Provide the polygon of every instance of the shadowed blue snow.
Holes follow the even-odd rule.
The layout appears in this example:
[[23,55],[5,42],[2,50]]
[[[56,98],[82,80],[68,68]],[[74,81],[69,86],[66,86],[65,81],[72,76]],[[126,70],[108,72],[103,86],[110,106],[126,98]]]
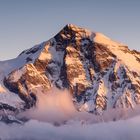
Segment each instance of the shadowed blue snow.
[[49,39],[59,31],[64,25],[68,23],[72,23],[83,27],[91,29],[91,30],[101,32],[113,39],[128,45],[131,49],[135,49],[139,50],[140,27],[139,29],[140,21],[140,1],[138,0],[85,0],[87,1],[81,0],[21,0],[0,0],[0,60],[7,59],[15,57],[23,50],[31,47],[34,45]]

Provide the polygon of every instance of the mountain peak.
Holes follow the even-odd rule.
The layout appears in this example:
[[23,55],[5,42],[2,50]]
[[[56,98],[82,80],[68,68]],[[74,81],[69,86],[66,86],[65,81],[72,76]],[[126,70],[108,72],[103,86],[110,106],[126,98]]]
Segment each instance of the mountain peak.
[[74,24],[73,24],[69,23],[71,24],[66,24],[67,27],[72,28],[80,28],[80,27]]
[[114,41],[105,35],[101,33],[89,30],[90,29],[83,28],[78,26],[74,24],[67,24],[56,36],[58,35],[59,37],[59,35],[65,38],[71,38],[69,39],[75,38],[76,40],[80,40],[85,38],[89,38],[92,42],[98,43],[106,45],[115,46],[127,46],[123,44],[118,42]]
[[83,29],[85,28],[81,28],[81,27],[74,24],[66,24],[64,28],[66,27],[70,29]]
[[97,32],[93,32],[83,28],[77,26],[73,24],[67,24],[58,34],[49,40],[45,42],[35,46],[33,48],[23,51],[19,57],[11,62],[12,61],[7,62],[5,69],[9,71],[1,77],[1,86],[4,82],[5,87],[12,92],[17,93],[21,99],[25,102],[27,108],[32,107],[36,102],[36,98],[37,94],[44,93],[50,89],[54,86],[60,89],[69,89],[75,101],[75,107],[79,110],[85,110],[89,112],[98,113],[102,112],[109,109],[118,108],[133,107],[138,104],[140,104],[140,56],[138,52],[130,51],[129,49],[114,41],[102,34]]
[[78,26],[74,24],[68,24],[61,30],[66,32],[68,32],[66,33],[73,32],[75,35],[77,33],[82,36],[84,35],[89,36],[93,33],[94,32],[92,32],[89,30]]

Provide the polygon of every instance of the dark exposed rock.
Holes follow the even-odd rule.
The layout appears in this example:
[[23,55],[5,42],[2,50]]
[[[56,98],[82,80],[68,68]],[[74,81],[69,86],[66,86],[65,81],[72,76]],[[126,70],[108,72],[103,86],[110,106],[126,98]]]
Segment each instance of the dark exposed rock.
[[32,48],[27,51],[26,54],[31,54],[32,53],[33,54],[37,52],[40,48],[38,47],[34,48]]
[[28,57],[26,58],[26,62],[28,62],[32,61],[32,58]]
[[15,112],[18,112],[17,108],[11,106],[7,104],[1,103],[0,104],[0,110],[7,110]]

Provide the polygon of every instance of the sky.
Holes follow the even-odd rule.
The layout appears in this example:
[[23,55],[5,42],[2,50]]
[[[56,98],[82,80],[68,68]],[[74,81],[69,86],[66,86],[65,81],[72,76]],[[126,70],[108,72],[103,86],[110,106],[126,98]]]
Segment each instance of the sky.
[[104,34],[112,39],[125,44],[129,46],[130,49],[135,49],[140,51],[140,46],[139,48],[140,40],[140,7],[140,0],[0,0],[0,61],[17,57],[20,52],[44,41],[46,41],[52,37],[62,29],[66,24],[71,23],[77,25],[81,27],[87,28],[93,31],[100,32]]

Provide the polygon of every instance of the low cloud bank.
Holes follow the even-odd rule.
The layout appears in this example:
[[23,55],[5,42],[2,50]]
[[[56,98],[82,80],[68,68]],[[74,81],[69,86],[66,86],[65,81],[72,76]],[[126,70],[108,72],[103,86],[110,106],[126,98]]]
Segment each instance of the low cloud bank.
[[11,124],[13,125],[8,125],[1,123],[0,124],[0,136],[1,140],[139,140],[140,136],[140,131],[139,133],[140,127],[140,116],[139,116],[132,119],[114,122],[103,123],[93,124],[82,124],[79,122],[75,121],[66,123],[68,124],[62,125],[57,127],[49,123],[45,122],[40,122],[36,120],[31,120],[23,125]]
[[[67,90],[61,91],[55,88],[45,94],[41,93],[37,95],[37,103],[35,107],[19,115],[19,117],[25,117],[31,120],[22,125],[20,124],[12,124],[8,125],[1,122],[0,125],[0,140],[140,140],[140,116],[134,117],[132,116],[139,114],[139,107],[135,111],[123,110],[119,110],[117,111],[113,110],[109,112],[104,113],[104,115],[99,117],[95,115],[91,114],[85,112],[81,113],[76,110],[72,101],[70,94]],[[121,120],[113,122],[113,118],[118,119],[123,118],[121,119],[126,119],[129,115],[133,118],[125,120]],[[101,123],[94,123],[99,122]]]
[[52,124],[57,123],[59,124],[64,123],[69,120],[76,120],[82,121],[87,123],[91,123],[106,122],[115,120],[126,119],[133,117],[140,114],[140,106],[135,107],[135,109],[126,109],[128,108],[122,109],[114,109],[106,111],[101,115],[95,115],[90,113],[84,112],[78,112],[75,107],[73,103],[71,95],[69,91],[67,90],[60,90],[56,88],[52,88],[51,90],[45,93],[42,93],[38,91],[39,94],[37,94],[37,101],[36,106],[20,114],[19,117],[25,117],[29,119],[32,119],[40,121],[54,123]]

